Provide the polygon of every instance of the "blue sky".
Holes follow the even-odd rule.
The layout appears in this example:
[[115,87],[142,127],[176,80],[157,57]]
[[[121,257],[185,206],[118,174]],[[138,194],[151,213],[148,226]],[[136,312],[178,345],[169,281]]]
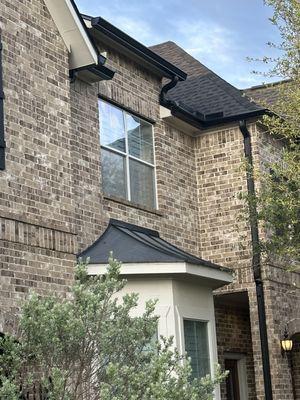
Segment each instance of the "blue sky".
[[99,0],[75,0],[81,13],[102,17],[147,46],[170,40],[175,42],[204,64],[229,82],[238,87],[243,88],[259,84],[268,81],[265,77],[251,74],[251,70],[261,70],[265,68],[262,64],[246,61],[247,57],[259,58],[266,55],[272,55],[270,48],[265,44],[270,41],[277,42],[279,38],[276,30],[267,19],[271,16],[271,9],[263,4],[263,0],[111,0],[107,1]]

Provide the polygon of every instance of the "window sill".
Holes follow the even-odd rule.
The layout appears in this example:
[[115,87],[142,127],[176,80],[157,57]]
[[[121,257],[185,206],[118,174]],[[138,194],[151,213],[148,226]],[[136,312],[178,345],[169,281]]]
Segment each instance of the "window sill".
[[132,202],[125,199],[119,198],[114,196],[110,196],[104,195],[104,199],[107,200],[115,202],[121,204],[137,209],[159,216],[163,216],[163,213],[158,210],[148,207],[137,204]]

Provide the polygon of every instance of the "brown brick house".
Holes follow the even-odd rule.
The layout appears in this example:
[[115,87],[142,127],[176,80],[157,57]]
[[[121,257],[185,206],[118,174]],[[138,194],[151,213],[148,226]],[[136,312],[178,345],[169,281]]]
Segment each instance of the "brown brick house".
[[[193,265],[201,265],[202,276],[196,276],[202,289],[206,266],[210,288],[220,287],[226,279],[215,275],[214,265],[222,265],[235,271],[234,282],[215,291],[215,312],[219,362],[231,371],[231,379],[221,389],[223,399],[265,399],[265,386],[271,382],[273,398],[277,400],[300,398],[298,381],[299,353],[297,344],[294,354],[294,395],[292,388],[292,375],[287,357],[281,355],[280,340],[288,323],[290,336],[299,333],[299,294],[292,285],[300,280],[298,273],[287,273],[278,266],[259,264],[260,268],[254,271],[252,244],[255,228],[237,220],[243,205],[237,195],[250,186],[241,166],[250,144],[254,166],[264,168],[265,162],[277,156],[277,143],[266,135],[258,121],[264,110],[170,41],[148,49],[102,19],[85,17],[83,22],[71,1],[12,0],[0,3],[0,23],[4,101],[0,93],[0,265],[1,332],[9,330],[20,304],[31,288],[42,294],[49,291],[66,292],[72,281],[76,255],[93,245],[110,225],[111,244],[119,233],[122,237],[118,245],[130,237],[140,259],[126,259],[146,269],[146,264],[183,264],[184,271],[164,270],[176,285],[171,289],[182,296],[181,305],[188,297],[188,289],[184,291],[186,280],[178,282],[178,274],[195,276]],[[257,296],[257,286],[263,292],[271,381],[262,361],[260,330]],[[100,245],[91,263],[101,266],[104,247]],[[115,246],[111,250],[120,251],[127,248]],[[197,300],[201,304],[208,295]],[[183,328],[189,330],[188,322]]]

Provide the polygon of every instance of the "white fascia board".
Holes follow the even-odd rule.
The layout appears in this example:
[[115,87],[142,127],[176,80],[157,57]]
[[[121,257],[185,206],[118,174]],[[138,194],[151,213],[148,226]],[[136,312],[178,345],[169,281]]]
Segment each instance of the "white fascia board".
[[47,7],[56,25],[59,32],[63,39],[70,54],[69,66],[71,70],[89,65],[98,64],[98,55],[79,17],[70,0],[44,0]]
[[[122,275],[152,275],[178,274],[186,273],[186,262],[180,262],[178,263],[127,263],[121,264],[121,269],[120,271]],[[88,264],[88,274],[93,275],[102,275],[106,272],[107,268],[107,264]]]
[[191,264],[187,264],[187,273],[191,275],[197,276],[227,283],[232,283],[233,279],[232,274],[228,271],[220,269],[207,267],[208,266],[202,266]]
[[[208,279],[213,281],[222,282],[225,284],[232,282],[232,276],[229,272],[218,269],[200,265],[189,264],[184,262],[180,262],[176,263],[125,263],[121,265],[121,274],[126,276],[135,275],[155,276],[160,275],[176,275],[180,274],[188,276],[192,276],[199,279]],[[107,269],[107,264],[88,264],[88,275],[103,275]]]

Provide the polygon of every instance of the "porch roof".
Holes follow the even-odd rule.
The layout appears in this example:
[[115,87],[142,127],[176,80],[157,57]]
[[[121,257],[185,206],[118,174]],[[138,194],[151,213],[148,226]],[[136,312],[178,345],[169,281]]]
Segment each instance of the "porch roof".
[[185,262],[190,264],[206,266],[210,268],[229,271],[229,269],[192,255],[184,251],[161,238],[158,231],[153,230],[113,219],[110,219],[108,227],[102,235],[89,247],[78,255],[78,257],[90,259],[90,264],[106,264],[110,253],[113,249],[113,256],[124,263],[168,263]]

